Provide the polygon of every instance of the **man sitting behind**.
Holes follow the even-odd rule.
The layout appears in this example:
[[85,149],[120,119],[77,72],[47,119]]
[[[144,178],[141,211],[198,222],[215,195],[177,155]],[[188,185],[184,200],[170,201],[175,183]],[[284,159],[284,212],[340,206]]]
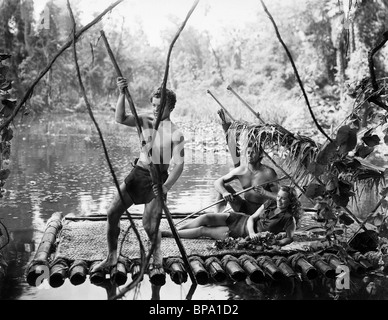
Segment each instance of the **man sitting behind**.
[[[272,181],[278,179],[275,170],[261,162],[263,158],[263,152],[261,148],[258,144],[254,144],[253,147],[248,147],[246,151],[247,157],[247,163],[242,164],[225,175],[216,180],[214,184],[215,188],[218,193],[217,201],[222,199],[226,200],[215,206],[215,212],[220,212],[224,210],[228,201],[234,211],[241,212],[251,215],[267,200],[275,200],[278,190],[278,183]],[[238,179],[243,189],[253,186],[262,185],[268,182],[266,185],[256,187],[244,193],[244,197],[232,195],[236,192],[231,185],[225,185],[236,179]]]

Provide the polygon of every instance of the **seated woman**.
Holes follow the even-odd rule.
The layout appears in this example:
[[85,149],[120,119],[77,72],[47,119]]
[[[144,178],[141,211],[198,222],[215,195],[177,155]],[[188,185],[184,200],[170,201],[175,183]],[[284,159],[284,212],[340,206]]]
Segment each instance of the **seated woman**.
[[[214,213],[208,213],[196,218],[182,226],[177,228],[179,236],[183,238],[196,238],[205,237],[217,240],[223,240],[229,237],[237,238],[239,237],[255,239],[259,238],[260,232],[268,231],[275,234],[282,232],[286,232],[286,237],[275,244],[283,246],[292,242],[297,223],[300,217],[301,211],[301,205],[298,199],[294,188],[286,186],[281,186],[277,194],[276,202],[272,200],[267,201],[251,216],[238,212]],[[162,236],[172,236],[171,231],[162,231]]]

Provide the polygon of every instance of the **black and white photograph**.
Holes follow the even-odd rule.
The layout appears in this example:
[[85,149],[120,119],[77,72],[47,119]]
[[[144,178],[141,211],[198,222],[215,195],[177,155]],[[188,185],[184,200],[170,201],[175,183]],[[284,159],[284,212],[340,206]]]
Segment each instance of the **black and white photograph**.
[[15,0],[0,0],[0,301],[77,300],[126,300],[142,318],[162,317],[247,316],[264,301],[365,301],[388,300],[388,107],[388,0]]

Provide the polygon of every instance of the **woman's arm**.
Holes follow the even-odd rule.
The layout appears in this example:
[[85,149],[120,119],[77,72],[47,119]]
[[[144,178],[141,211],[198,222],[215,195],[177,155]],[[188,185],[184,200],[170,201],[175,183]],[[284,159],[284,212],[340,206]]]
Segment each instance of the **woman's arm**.
[[295,220],[293,217],[292,222],[288,228],[286,230],[286,236],[285,238],[278,241],[277,242],[276,244],[282,246],[286,245],[293,242],[293,236],[296,229],[296,225]]
[[256,211],[255,213],[250,216],[249,217],[247,221],[247,228],[249,236],[251,239],[255,239],[258,238],[259,234],[260,233],[255,233],[254,229],[254,225],[256,222],[262,215],[264,211],[264,205],[261,205]]

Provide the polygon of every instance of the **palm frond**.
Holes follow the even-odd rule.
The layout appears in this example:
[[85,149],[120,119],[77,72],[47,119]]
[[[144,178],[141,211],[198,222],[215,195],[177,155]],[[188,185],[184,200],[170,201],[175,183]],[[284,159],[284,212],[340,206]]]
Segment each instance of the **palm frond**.
[[[260,146],[266,150],[270,150],[275,155],[279,166],[290,174],[295,180],[306,181],[308,176],[313,176],[309,169],[309,164],[317,162],[317,157],[323,146],[317,143],[312,139],[306,136],[292,133],[278,124],[254,124],[243,121],[233,121],[226,132],[230,145],[235,145],[239,153],[237,154],[243,154],[249,145],[254,146]],[[384,172],[381,168],[368,163],[364,160],[356,161],[361,164],[357,166],[350,165],[346,167],[346,175],[347,179],[354,183],[357,190],[379,189],[380,184],[385,185]],[[330,173],[326,170],[320,175],[314,175],[321,180]],[[354,159],[344,159],[345,163],[351,163]]]

